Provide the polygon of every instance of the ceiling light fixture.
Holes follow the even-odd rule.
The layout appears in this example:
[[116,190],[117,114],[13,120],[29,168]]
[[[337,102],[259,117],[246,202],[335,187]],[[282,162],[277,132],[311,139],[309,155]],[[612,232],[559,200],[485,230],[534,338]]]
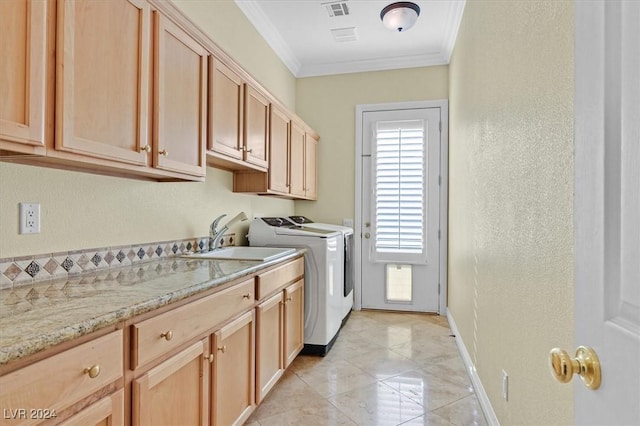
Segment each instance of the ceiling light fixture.
[[387,28],[401,32],[408,30],[414,25],[420,13],[420,8],[417,4],[410,2],[395,2],[383,8],[380,14],[380,17],[383,23]]

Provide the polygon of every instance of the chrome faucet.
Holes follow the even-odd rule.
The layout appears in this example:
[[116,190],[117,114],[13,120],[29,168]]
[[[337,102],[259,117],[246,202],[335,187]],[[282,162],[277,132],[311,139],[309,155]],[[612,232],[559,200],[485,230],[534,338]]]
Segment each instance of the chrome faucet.
[[226,214],[221,215],[214,220],[210,226],[209,251],[215,250],[219,249],[220,242],[226,231],[228,231],[229,227],[237,222],[247,220],[248,218],[244,212],[240,212],[240,213],[227,222],[219,231],[217,228],[218,224],[222,218],[226,217]]

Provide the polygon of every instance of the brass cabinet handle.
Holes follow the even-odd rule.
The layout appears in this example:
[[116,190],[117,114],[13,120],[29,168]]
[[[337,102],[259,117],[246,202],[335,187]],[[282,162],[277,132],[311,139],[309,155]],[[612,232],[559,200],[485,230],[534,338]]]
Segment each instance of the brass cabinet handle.
[[97,364],[89,368],[85,368],[84,370],[84,374],[88,374],[89,377],[93,379],[94,378],[98,377],[98,376],[100,373],[100,366]]
[[145,151],[148,153],[151,152],[151,148],[152,149],[150,145],[147,145],[143,147],[140,147],[140,152]]
[[225,353],[227,348],[226,345],[221,346],[223,347],[219,347],[217,348],[218,350],[219,351],[223,353]]
[[214,360],[214,356],[213,354],[209,354],[206,358],[211,364]]
[[168,151],[165,149],[162,150],[158,152],[161,155],[166,157],[167,155],[168,157]]
[[574,374],[578,374],[586,387],[593,390],[598,389],[601,383],[601,370],[598,356],[592,348],[584,346],[577,347],[575,358],[571,358],[568,353],[564,350],[557,348],[551,349],[549,357],[551,371],[556,380],[562,383],[567,383],[571,381]]
[[249,299],[251,296],[251,294],[249,293],[245,294],[243,296],[244,299]]
[[173,337],[173,332],[170,330],[166,332],[161,334],[160,337],[165,338],[166,341],[170,341]]

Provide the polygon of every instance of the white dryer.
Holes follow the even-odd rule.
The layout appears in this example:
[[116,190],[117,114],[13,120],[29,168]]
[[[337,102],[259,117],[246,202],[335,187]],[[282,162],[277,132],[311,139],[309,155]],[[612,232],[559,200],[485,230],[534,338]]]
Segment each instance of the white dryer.
[[344,226],[332,224],[315,222],[304,216],[288,216],[289,220],[300,225],[321,229],[337,231],[342,234],[343,242],[343,278],[342,283],[343,293],[342,326],[346,323],[354,303],[354,285],[355,281],[354,258],[354,233],[352,228]]
[[325,355],[330,349],[337,337],[342,322],[343,300],[342,282],[343,270],[343,243],[342,234],[336,231],[296,225],[286,218],[278,217],[253,218],[247,238],[251,246],[294,247],[305,247],[309,250],[305,256],[305,332],[303,353]]

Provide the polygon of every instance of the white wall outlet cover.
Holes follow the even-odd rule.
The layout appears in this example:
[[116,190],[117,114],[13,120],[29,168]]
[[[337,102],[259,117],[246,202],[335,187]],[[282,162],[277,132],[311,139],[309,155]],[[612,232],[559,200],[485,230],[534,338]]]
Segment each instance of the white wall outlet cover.
[[36,203],[25,203],[19,203],[19,215],[20,227],[19,225],[20,234],[33,234],[40,233],[40,204]]

